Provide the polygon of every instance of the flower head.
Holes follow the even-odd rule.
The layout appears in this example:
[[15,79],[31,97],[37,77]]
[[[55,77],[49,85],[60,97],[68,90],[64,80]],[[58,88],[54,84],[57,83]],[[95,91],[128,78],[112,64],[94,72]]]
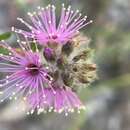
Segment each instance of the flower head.
[[79,14],[79,10],[75,11],[71,10],[71,6],[68,6],[68,8],[65,8],[63,3],[62,6],[60,18],[56,17],[56,7],[53,5],[48,5],[48,6],[44,8],[38,7],[39,11],[38,12],[28,13],[32,22],[32,25],[31,25],[23,20],[22,18],[18,18],[19,22],[20,21],[27,26],[30,30],[30,32],[24,31],[19,29],[15,29],[14,31],[30,38],[32,38],[36,39],[39,43],[39,44],[43,44],[50,43],[50,42],[55,43],[64,44],[71,39],[77,34],[79,30],[90,23],[92,23],[92,20],[88,21],[87,20],[87,16],[84,16],[84,18],[80,12]]
[[[26,41],[17,40],[21,49],[17,49],[11,48],[6,42],[2,42],[3,47],[8,50],[8,54],[0,54],[0,58],[3,60],[0,63],[0,71],[7,75],[4,79],[0,80],[0,90],[2,90],[0,97],[1,101],[9,97],[10,99],[14,98],[17,99],[17,96],[21,96],[29,105],[30,111],[26,114],[32,114],[37,109],[38,114],[42,112],[53,111],[60,113],[64,111],[67,116],[68,112],[73,112],[76,108],[80,113],[80,109],[85,109],[81,102],[76,93],[79,87],[88,85],[95,80],[96,76],[96,66],[91,59],[90,52],[92,51],[88,47],[87,41],[88,39],[79,33],[80,29],[92,22],[92,21],[87,22],[87,16],[83,17],[79,11],[72,11],[70,6],[67,8],[65,8],[63,3],[60,18],[56,16],[55,5],[49,5],[44,8],[38,7],[39,11],[32,13],[28,13],[33,25],[26,22],[21,18],[17,18],[30,29],[30,32],[18,29],[12,28],[12,30],[23,35]],[[35,49],[32,49],[31,43],[35,45]],[[45,44],[45,46],[40,46]]]

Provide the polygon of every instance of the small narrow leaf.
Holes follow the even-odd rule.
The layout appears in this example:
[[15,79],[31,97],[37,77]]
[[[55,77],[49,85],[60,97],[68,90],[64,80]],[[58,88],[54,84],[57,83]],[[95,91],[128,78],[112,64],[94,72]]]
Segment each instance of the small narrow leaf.
[[30,41],[30,45],[33,52],[36,52],[36,45],[35,44],[37,43],[31,42]]
[[5,32],[7,33],[0,34],[0,41],[3,40],[9,39],[11,36],[11,32]]
[[0,45],[0,54],[8,55],[9,54],[9,50],[4,47],[5,46]]

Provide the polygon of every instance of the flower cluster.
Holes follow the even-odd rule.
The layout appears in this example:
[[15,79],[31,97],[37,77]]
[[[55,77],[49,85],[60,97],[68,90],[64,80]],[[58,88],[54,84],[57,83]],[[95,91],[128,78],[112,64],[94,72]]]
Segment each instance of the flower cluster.
[[18,18],[21,22],[25,24],[31,31],[26,31],[18,29],[12,28],[15,33],[22,34],[25,40],[16,40],[20,48],[15,48],[11,47],[5,42],[1,40],[1,46],[8,51],[6,54],[1,53],[0,56],[1,59],[0,64],[0,72],[5,73],[6,77],[0,80],[0,87],[1,93],[0,98],[2,103],[7,98],[16,100],[19,97],[23,99],[29,106],[29,110],[28,114],[32,114],[36,110],[38,114],[42,112],[49,112],[53,111],[58,113],[65,112],[65,116],[70,112],[74,112],[74,110],[80,111],[82,109],[86,109],[78,97],[76,93],[80,86],[87,86],[96,79],[96,65],[92,62],[91,57],[91,50],[88,46],[88,40],[83,34],[79,33],[80,29],[92,22],[93,21],[87,21],[87,16],[83,17],[79,11],[75,11],[71,10],[71,6],[67,6],[69,7],[65,9],[64,4],[62,6],[60,20],[56,16],[55,5],[49,5],[44,8],[38,7],[38,12],[28,13],[32,22],[32,25],[25,22],[22,18]]

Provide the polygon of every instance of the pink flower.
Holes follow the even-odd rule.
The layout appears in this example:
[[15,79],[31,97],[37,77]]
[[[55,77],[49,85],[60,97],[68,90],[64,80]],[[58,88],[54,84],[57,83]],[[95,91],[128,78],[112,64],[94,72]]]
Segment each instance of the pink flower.
[[28,13],[28,14],[30,17],[32,24],[33,25],[31,25],[23,20],[22,18],[18,18],[19,22],[20,21],[27,26],[30,30],[30,32],[18,29],[15,29],[14,31],[28,37],[28,38],[32,38],[38,41],[40,45],[41,44],[45,44],[49,42],[55,42],[60,44],[64,44],[69,40],[73,38],[78,32],[80,29],[89,24],[93,22],[91,21],[93,20],[87,21],[87,16],[84,16],[84,18],[80,12],[79,14],[79,10],[75,11],[71,10],[71,6],[68,6],[68,8],[65,8],[63,3],[62,6],[60,20],[57,16],[56,18],[56,10],[55,12],[56,7],[53,5],[48,5],[48,6],[44,8],[38,7],[39,11],[37,12],[32,13]]
[[[72,91],[70,88],[57,87],[55,88],[54,86],[54,89],[56,93],[54,94],[52,90],[50,88],[46,88],[44,89],[44,93],[41,90],[41,92],[38,96],[38,100],[37,97],[36,99],[37,95],[38,94],[34,93],[32,95],[28,97],[28,101],[31,106],[30,105],[31,113],[30,111],[31,115],[33,113],[36,108],[37,110],[39,115],[42,112],[47,112],[47,109],[50,113],[52,111],[60,113],[63,112],[65,112],[66,117],[67,116],[69,112],[74,112],[74,111],[76,108],[79,113],[80,111],[80,110],[85,108],[82,104],[77,95],[73,92]],[[43,95],[45,92],[45,96],[43,98]]]
[[[1,62],[0,63],[0,72],[1,72],[7,76],[1,80],[0,81],[0,88],[2,92],[2,95],[0,95],[1,102],[2,102],[7,98],[13,99],[11,98],[18,99],[16,98],[20,96],[24,99],[26,99],[27,96],[35,92],[37,94],[39,93],[39,89],[41,90],[46,87],[52,88],[51,83],[52,79],[50,75],[48,73],[48,68],[47,68],[42,64],[39,52],[31,52],[33,51],[27,48],[30,48],[29,45],[25,45],[26,41],[24,44],[20,43],[21,49],[19,50],[14,49],[10,47],[7,43],[3,42],[5,48],[8,49],[9,53],[10,54],[0,54],[0,58],[2,58]],[[43,95],[44,97],[44,92]]]

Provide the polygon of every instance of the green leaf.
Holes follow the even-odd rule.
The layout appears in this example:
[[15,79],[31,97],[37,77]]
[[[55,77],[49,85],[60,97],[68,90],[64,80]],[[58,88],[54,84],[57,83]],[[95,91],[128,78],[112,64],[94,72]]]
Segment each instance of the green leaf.
[[9,50],[5,48],[2,46],[0,46],[0,54],[8,55],[9,54]]
[[9,39],[11,36],[11,32],[5,32],[7,33],[0,34],[0,41],[3,40]]
[[43,48],[39,45],[37,45],[39,44],[35,42],[31,42],[29,43],[33,52],[36,52],[37,49],[40,50]]
[[32,51],[35,52],[36,50],[36,45],[35,44],[37,43],[32,42],[30,43]]

